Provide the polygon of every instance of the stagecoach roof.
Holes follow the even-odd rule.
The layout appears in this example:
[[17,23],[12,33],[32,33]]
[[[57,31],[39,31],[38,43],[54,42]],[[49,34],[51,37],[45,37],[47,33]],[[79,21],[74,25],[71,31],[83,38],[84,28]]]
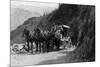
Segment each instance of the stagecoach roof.
[[61,25],[66,28],[70,28],[70,26],[66,25]]

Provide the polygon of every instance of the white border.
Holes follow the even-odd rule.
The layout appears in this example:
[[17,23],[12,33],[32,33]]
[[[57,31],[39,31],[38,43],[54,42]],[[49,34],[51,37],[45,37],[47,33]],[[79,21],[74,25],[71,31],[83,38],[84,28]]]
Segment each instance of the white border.
[[[10,11],[9,9],[10,7],[10,3],[9,1],[11,0],[0,0],[0,67],[8,67],[9,65],[10,55],[9,51],[11,50],[9,50],[10,46],[9,48],[10,40],[10,26],[9,28],[10,24],[10,13],[9,15]],[[63,3],[67,3],[71,4],[71,3],[75,4],[79,4],[92,5],[96,5],[96,30],[97,28],[98,32],[96,32],[96,45],[99,47],[96,47],[96,52],[97,50],[98,54],[96,54],[96,62],[92,62],[91,64],[91,62],[87,63],[74,63],[60,64],[46,65],[40,65],[36,67],[42,66],[40,67],[51,67],[49,66],[56,67],[54,66],[63,67],[67,67],[65,66],[70,67],[76,67],[74,66],[81,67],[91,67],[89,66],[94,67],[99,67],[100,61],[99,63],[100,57],[100,51],[99,53],[100,49],[100,45],[99,40],[100,33],[99,31],[100,27],[100,23],[99,20],[100,22],[99,18],[100,20],[99,16],[100,16],[99,14],[100,10],[99,5],[100,7],[99,2],[100,4],[99,0],[98,1],[97,3],[97,0],[29,0],[32,1],[38,1],[45,2],[49,2],[60,3],[58,2]],[[32,66],[24,66],[27,67],[34,67]]]
[[90,5],[95,5],[96,3],[96,1],[94,0],[15,0],[18,1],[33,1],[46,2],[59,3],[66,3],[73,4],[71,3],[75,4],[79,4]]

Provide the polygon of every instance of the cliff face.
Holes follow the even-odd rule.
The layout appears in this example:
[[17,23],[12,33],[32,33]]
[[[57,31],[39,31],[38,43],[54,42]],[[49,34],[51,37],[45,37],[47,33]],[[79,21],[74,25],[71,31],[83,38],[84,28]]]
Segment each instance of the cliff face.
[[73,39],[74,44],[78,45],[76,50],[74,51],[76,56],[79,58],[83,58],[93,60],[95,59],[95,6],[83,5],[69,5],[61,4],[60,6],[59,4],[59,9],[56,10],[52,13],[50,19],[49,17],[49,21],[53,23],[55,22],[55,24],[66,24],[70,26],[71,26],[71,30],[73,34],[71,35]]

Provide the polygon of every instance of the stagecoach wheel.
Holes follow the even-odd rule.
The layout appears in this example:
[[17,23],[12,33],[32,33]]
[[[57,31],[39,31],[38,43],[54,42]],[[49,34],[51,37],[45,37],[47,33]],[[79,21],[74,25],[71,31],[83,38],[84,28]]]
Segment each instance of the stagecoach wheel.
[[68,42],[69,46],[69,48],[70,48],[72,44],[71,37]]
[[64,43],[63,41],[63,49],[65,49],[67,44],[66,40]]
[[23,49],[20,49],[21,54],[22,53],[25,53],[25,49],[21,48]]
[[72,45],[72,42],[70,37],[70,45]]

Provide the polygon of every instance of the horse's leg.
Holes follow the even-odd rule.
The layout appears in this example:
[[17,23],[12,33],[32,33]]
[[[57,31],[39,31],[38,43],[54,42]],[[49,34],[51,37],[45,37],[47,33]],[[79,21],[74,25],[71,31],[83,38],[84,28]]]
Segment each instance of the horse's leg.
[[43,52],[46,52],[46,44],[47,46],[46,41],[44,41],[43,46]]
[[43,51],[44,47],[45,44],[43,40],[41,47],[41,50],[43,54],[44,50]]
[[46,51],[45,50],[45,44],[46,46],[45,41],[45,39],[42,44],[42,52]]
[[47,50],[47,41],[44,41],[43,48],[43,52],[46,52]]
[[38,52],[38,42],[36,40],[36,52]]
[[48,48],[47,50],[48,44],[48,43],[47,41],[45,47],[45,52],[47,52]]
[[52,51],[53,51],[57,48],[55,48],[57,43],[53,40],[52,42],[53,48],[52,46]]
[[57,38],[55,45],[56,43],[56,50],[59,50],[59,45],[60,43],[58,39]]
[[48,44],[48,51],[51,51],[52,49],[52,42],[50,41],[49,43],[49,40],[47,46]]
[[50,47],[51,49],[52,52],[54,50],[54,46],[55,44],[53,40],[52,40],[50,44],[52,46]]
[[43,42],[41,42],[40,47],[40,54],[42,51],[42,46]]
[[33,43],[32,41],[30,46],[31,54],[33,53]]
[[60,44],[61,44],[60,40],[58,40],[58,50],[60,50]]
[[29,51],[29,41],[27,41],[28,53]]
[[46,51],[47,53],[49,49],[48,46],[48,40],[46,43]]
[[39,47],[39,51],[41,54],[41,48],[42,42],[40,42]]
[[38,42],[38,50],[40,54],[40,44],[42,43]]
[[58,40],[58,51],[60,48],[60,40]]
[[38,40],[37,45],[37,52],[39,52],[40,48],[39,49],[40,45],[40,42]]
[[29,53],[31,53],[31,42],[29,42]]
[[43,40],[42,47],[42,54],[44,51],[44,46],[45,44]]
[[50,46],[49,48],[49,42],[47,42],[47,52],[49,52],[49,51]]

